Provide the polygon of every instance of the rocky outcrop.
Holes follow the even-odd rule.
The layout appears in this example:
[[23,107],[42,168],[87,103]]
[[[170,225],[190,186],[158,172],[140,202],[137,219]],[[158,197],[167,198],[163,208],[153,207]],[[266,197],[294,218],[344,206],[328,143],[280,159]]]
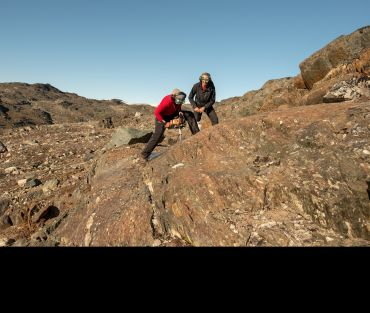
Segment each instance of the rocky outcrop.
[[73,202],[68,205],[74,208],[68,217],[53,235],[59,238],[62,245],[75,246],[152,246],[155,240],[151,223],[153,212],[151,201],[151,195],[143,180],[141,172],[137,165],[133,164],[135,157],[130,150],[123,148],[106,153],[99,161],[93,171],[93,176],[88,185],[82,185],[74,193]]
[[[233,118],[243,116],[249,116],[261,112],[287,109],[293,107],[307,105],[314,105],[324,103],[324,97],[336,86],[342,84],[346,81],[360,79],[370,74],[370,27],[365,27],[348,36],[342,36],[301,63],[301,73],[293,78],[287,78],[272,80],[266,83],[260,90],[248,92],[244,96],[227,99],[218,104],[217,108],[222,118]],[[366,98],[366,92],[360,96]],[[335,98],[330,99],[334,102]],[[327,97],[325,101],[329,101]]]
[[306,94],[306,90],[296,88],[299,78],[294,78],[288,77],[269,81],[262,86],[262,88],[256,91],[250,91],[241,97],[237,97],[225,100],[216,106],[217,110],[223,118],[249,116],[261,112],[276,110],[283,107],[295,107],[301,105],[301,99]]
[[173,147],[143,168],[137,164],[136,153],[141,150],[121,148],[108,151],[97,163],[91,174],[88,184],[82,185],[75,192],[74,200],[69,199],[70,214],[53,234],[63,245],[92,246],[108,245],[129,246],[165,245],[218,246],[292,246],[369,245],[369,198],[368,193],[370,150],[369,102],[362,103],[332,104],[295,108],[287,111],[264,113],[222,124],[202,132]]
[[306,86],[311,89],[315,83],[321,80],[334,68],[342,64],[346,64],[351,63],[358,58],[359,58],[364,49],[370,48],[370,26],[360,29],[347,36],[341,36],[322,49],[311,56],[300,64],[301,74]]
[[365,77],[360,79],[353,78],[348,81],[343,81],[339,83],[334,85],[327,94],[323,98],[324,103],[337,103],[347,101],[354,100],[366,97],[366,98],[370,98],[370,78]]

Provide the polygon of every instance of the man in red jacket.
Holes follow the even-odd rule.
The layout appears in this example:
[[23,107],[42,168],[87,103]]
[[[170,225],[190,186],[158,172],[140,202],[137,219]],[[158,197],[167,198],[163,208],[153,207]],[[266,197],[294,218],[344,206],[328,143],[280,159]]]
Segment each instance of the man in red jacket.
[[191,131],[193,135],[200,131],[194,115],[192,112],[182,110],[182,104],[184,104],[186,97],[185,93],[177,89],[175,89],[171,94],[165,97],[155,111],[155,129],[154,133],[144,149],[141,154],[144,159],[147,161],[151,153],[159,143],[164,133],[167,128],[171,127],[172,122],[175,118],[182,117],[187,121]]

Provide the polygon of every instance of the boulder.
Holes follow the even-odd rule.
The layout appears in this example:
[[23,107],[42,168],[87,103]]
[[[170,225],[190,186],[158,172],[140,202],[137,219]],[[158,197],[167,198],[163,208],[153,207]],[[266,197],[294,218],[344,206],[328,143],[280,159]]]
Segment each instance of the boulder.
[[362,28],[347,36],[341,36],[322,49],[315,53],[300,64],[301,74],[306,86],[310,89],[312,88],[314,84],[322,79],[334,68],[341,64],[351,63],[356,59],[360,57],[361,53],[366,49],[370,48],[370,26]]
[[107,149],[111,149],[117,147],[119,147],[125,145],[131,145],[139,143],[147,143],[151,137],[152,135],[152,131],[146,130],[141,130],[133,128],[125,128],[121,127],[116,130],[112,136],[112,137],[110,141],[106,146]]

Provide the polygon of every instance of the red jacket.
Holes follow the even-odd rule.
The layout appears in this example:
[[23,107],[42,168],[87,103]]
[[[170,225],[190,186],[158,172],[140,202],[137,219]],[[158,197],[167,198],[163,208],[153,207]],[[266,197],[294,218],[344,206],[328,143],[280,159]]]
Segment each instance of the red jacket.
[[171,116],[180,112],[182,106],[180,105],[176,105],[173,99],[172,100],[172,95],[167,95],[162,101],[156,109],[154,113],[158,121],[162,122],[165,118],[166,117]]

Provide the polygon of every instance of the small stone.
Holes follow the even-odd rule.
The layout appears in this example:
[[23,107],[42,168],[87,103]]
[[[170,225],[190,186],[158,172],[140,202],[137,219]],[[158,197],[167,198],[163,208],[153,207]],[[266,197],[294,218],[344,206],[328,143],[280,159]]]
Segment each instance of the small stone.
[[34,146],[38,146],[39,144],[37,140],[29,140],[22,142],[27,145]]
[[265,223],[260,225],[261,230],[262,229],[266,229],[264,228],[270,229],[278,225],[277,224],[275,221],[273,221],[271,222]]
[[56,190],[60,183],[58,179],[53,179],[48,181],[43,185],[42,189],[45,194],[46,192]]
[[179,163],[179,164],[173,166],[172,169],[176,169],[184,166],[184,164],[183,163]]
[[370,155],[370,151],[366,150],[363,150],[363,154],[368,155]]
[[31,179],[27,180],[27,181],[24,187],[27,188],[31,188],[36,187],[42,184],[40,180],[38,179]]
[[155,239],[157,240],[154,240],[153,245],[153,247],[158,247],[162,245],[162,243],[159,239]]
[[17,171],[17,167],[13,167],[15,166],[7,168],[6,167],[5,172],[6,174],[10,174],[16,171]]
[[27,182],[27,179],[21,179],[23,180],[19,180],[17,183],[19,186],[23,188]]

